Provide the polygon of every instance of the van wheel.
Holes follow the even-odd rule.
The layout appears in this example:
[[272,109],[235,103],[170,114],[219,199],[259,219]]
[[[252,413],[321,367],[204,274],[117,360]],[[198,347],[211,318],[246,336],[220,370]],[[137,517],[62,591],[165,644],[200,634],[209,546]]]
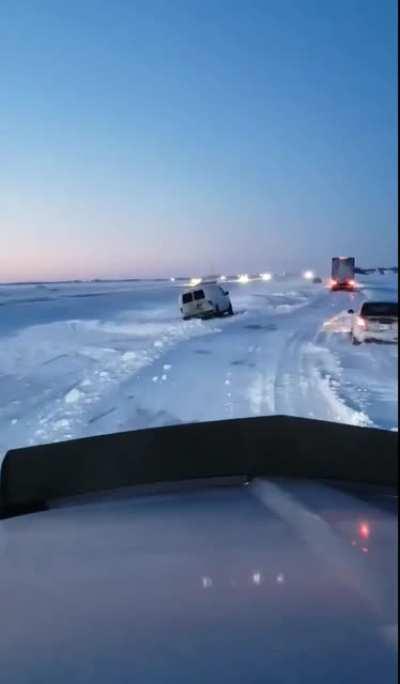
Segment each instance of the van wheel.
[[230,304],[228,309],[227,312],[229,316],[232,316],[234,314],[232,306],[232,304]]
[[351,337],[352,343],[353,345],[357,346],[361,345],[361,343],[353,334]]
[[221,312],[219,307],[220,306],[216,305],[215,310],[215,314],[218,318],[219,317],[221,316]]
[[190,320],[190,316],[185,316],[184,315],[183,320],[186,321]]

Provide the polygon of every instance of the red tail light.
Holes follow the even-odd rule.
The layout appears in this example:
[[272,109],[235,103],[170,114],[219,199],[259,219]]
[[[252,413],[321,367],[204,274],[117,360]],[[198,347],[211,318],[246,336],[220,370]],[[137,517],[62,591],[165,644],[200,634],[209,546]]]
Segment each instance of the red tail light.
[[368,539],[370,535],[370,527],[368,523],[366,522],[362,522],[359,526],[359,535],[364,539]]
[[352,279],[348,281],[348,284],[352,287],[354,287],[356,285],[356,281],[353,279]]

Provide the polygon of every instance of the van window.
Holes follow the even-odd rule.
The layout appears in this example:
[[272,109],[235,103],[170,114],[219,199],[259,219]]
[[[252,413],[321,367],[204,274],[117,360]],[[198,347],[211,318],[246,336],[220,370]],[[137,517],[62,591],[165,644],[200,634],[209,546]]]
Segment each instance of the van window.
[[194,292],[194,299],[197,300],[204,299],[205,297],[204,291],[202,290],[198,290]]
[[192,293],[184,293],[182,296],[182,300],[183,304],[186,304],[191,302],[192,300]]
[[385,303],[386,302],[368,302],[363,305],[361,311],[361,315],[366,317],[370,316],[374,317],[377,316],[381,316],[398,317],[398,303],[394,302],[393,303],[389,302]]

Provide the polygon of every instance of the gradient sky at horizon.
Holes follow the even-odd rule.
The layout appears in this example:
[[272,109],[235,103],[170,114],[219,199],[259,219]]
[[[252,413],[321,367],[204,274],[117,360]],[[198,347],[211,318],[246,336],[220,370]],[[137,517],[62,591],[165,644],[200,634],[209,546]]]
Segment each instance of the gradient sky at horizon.
[[2,0],[0,12],[0,281],[67,278],[144,276],[314,268],[327,272],[332,255],[351,254],[364,266],[397,264],[397,70],[396,3],[389,0],[230,0],[68,0]]

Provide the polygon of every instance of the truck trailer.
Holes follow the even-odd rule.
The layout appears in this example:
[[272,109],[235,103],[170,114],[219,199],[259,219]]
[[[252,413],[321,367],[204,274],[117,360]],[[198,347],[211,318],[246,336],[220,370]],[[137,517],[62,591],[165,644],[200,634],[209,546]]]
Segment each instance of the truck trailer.
[[330,284],[331,291],[336,291],[341,290],[352,291],[356,288],[355,273],[355,257],[333,257],[332,260],[331,279]]

